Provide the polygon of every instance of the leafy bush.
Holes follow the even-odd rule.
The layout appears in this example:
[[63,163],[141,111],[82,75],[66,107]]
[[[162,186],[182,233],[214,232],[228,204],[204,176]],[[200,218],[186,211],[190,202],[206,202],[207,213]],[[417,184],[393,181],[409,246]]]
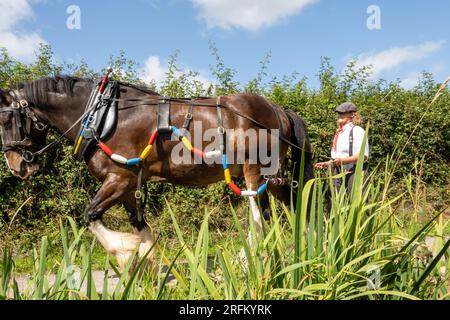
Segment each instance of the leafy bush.
[[[306,120],[315,154],[315,161],[329,155],[330,142],[335,132],[335,120],[334,107],[346,100],[351,100],[358,105],[365,123],[371,122],[371,167],[384,166],[386,160],[396,148],[405,147],[395,172],[396,177],[400,178],[410,173],[416,160],[422,160],[423,168],[422,180],[440,189],[449,183],[450,171],[448,163],[450,156],[450,96],[447,89],[432,107],[427,107],[439,86],[428,73],[423,73],[420,83],[413,90],[405,90],[397,82],[391,83],[381,80],[374,82],[369,80],[370,68],[357,69],[354,62],[350,63],[344,73],[335,72],[328,58],[323,58],[317,75],[321,86],[317,89],[308,89],[305,78],[299,78],[297,73],[279,79],[274,77],[265,83],[270,57],[268,53],[260,63],[261,68],[256,77],[243,87],[235,80],[236,70],[226,67],[214,43],[209,43],[214,63],[210,68],[216,80],[215,85],[205,88],[195,79],[196,73],[183,74],[177,67],[178,51],[169,60],[169,68],[159,92],[172,96],[198,96],[233,93],[243,90],[258,93],[283,106],[294,110]],[[70,160],[71,145],[65,144],[52,150],[42,162],[42,170],[29,181],[20,181],[10,174],[3,157],[0,158],[0,237],[4,237],[8,230],[23,228],[30,231],[37,227],[47,228],[55,218],[66,215],[73,216],[80,221],[86,204],[98,188],[98,184],[90,175],[86,167]],[[165,223],[171,221],[167,214],[167,207],[161,195],[166,195],[174,209],[180,216],[187,230],[196,230],[204,219],[198,203],[220,207],[214,221],[218,230],[226,230],[230,225],[230,217],[224,204],[231,194],[221,183],[205,189],[195,189],[169,185],[151,184],[147,211],[155,215],[151,220],[163,222],[158,224],[164,232],[171,233]],[[84,77],[98,77],[102,73],[93,70],[83,61],[77,64],[60,63],[55,60],[50,46],[42,45],[34,63],[26,64],[11,58],[5,49],[0,51],[0,88],[10,88],[20,83],[63,73]],[[123,50],[116,56],[112,55],[108,63],[115,68],[115,78],[134,83],[143,83],[139,77],[138,66],[134,61],[126,58]],[[51,133],[49,141],[56,138],[56,133]],[[150,83],[151,88],[156,89],[156,83]],[[240,201],[232,196],[235,205]],[[415,129],[420,118],[420,126]]]
[[[177,216],[168,204],[172,227],[178,240],[175,254],[169,255],[163,241],[155,246],[158,257],[156,261],[160,273],[146,272],[142,269],[144,258],[132,272],[132,258],[114,285],[110,285],[109,268],[114,266],[107,257],[103,271],[103,283],[94,281],[92,265],[92,253],[95,242],[89,243],[83,242],[85,228],[80,230],[71,218],[67,218],[70,227],[61,225],[60,237],[62,250],[57,263],[51,267],[46,266],[49,253],[47,236],[42,237],[39,249],[36,245],[33,250],[34,263],[33,273],[26,289],[19,290],[14,260],[8,250],[4,250],[3,260],[0,264],[0,298],[61,300],[70,299],[122,299],[198,299],[235,300],[262,299],[337,300],[368,299],[372,300],[449,299],[448,285],[450,261],[448,254],[450,240],[444,240],[442,214],[438,214],[426,223],[421,223],[420,230],[412,231],[400,225],[394,217],[396,205],[406,194],[384,199],[380,196],[382,191],[378,180],[371,178],[364,192],[362,187],[364,179],[362,175],[363,154],[357,164],[351,196],[347,196],[344,186],[339,190],[331,189],[332,199],[331,211],[327,214],[323,207],[325,186],[324,182],[332,179],[331,175],[323,176],[318,175],[304,186],[303,194],[299,193],[297,201],[301,204],[296,211],[289,211],[284,205],[281,215],[276,214],[275,201],[271,201],[273,215],[271,224],[265,224],[261,234],[256,233],[254,223],[250,223],[251,245],[234,209],[230,206],[233,222],[233,229],[238,231],[238,240],[218,245],[211,244],[211,211],[206,210],[195,242],[188,241],[189,236],[182,232]],[[427,235],[434,235],[437,240],[434,257],[426,247],[423,241]],[[306,223],[309,200],[311,207],[308,229]],[[48,271],[56,275],[51,283]],[[177,280],[169,284],[168,280],[171,275]]]

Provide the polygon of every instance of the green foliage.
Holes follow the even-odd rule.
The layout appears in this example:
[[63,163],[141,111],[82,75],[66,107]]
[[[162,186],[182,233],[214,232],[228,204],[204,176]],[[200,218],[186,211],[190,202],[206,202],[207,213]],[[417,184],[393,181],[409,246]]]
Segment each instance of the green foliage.
[[[249,83],[242,85],[235,80],[237,71],[226,66],[215,43],[209,42],[213,62],[211,70],[215,83],[207,88],[196,79],[197,73],[178,68],[178,50],[169,58],[166,78],[159,90],[163,94],[176,97],[189,96],[221,95],[245,91],[258,93],[283,106],[294,110],[306,120],[316,160],[320,160],[329,155],[330,144],[335,131],[335,120],[334,107],[346,100],[351,100],[357,104],[365,124],[371,122],[370,146],[371,150],[371,167],[384,166],[394,150],[402,150],[392,178],[402,183],[402,179],[414,171],[416,160],[421,162],[421,182],[429,184],[439,190],[449,183],[450,171],[448,163],[450,156],[450,94],[446,88],[437,103],[428,106],[439,86],[428,72],[423,74],[419,83],[413,90],[405,90],[397,82],[391,83],[381,80],[375,82],[369,79],[370,69],[357,67],[353,61],[340,73],[333,69],[330,59],[323,57],[317,76],[321,85],[316,89],[307,88],[307,78],[301,78],[295,73],[279,78],[273,77],[267,82],[268,68],[271,56],[269,51],[260,63],[260,70]],[[20,181],[10,174],[3,157],[0,158],[0,240],[16,241],[25,251],[47,230],[57,233],[54,221],[63,216],[72,216],[80,223],[85,207],[99,186],[89,173],[85,165],[71,161],[71,145],[67,144],[56,148],[42,159],[40,172],[27,181]],[[224,185],[220,184],[202,189],[195,189],[163,184],[149,184],[147,211],[153,215],[150,219],[164,235],[174,236],[167,205],[160,195],[165,194],[178,218],[183,221],[182,228],[189,233],[196,233],[203,220],[203,207],[208,206],[216,208],[213,221],[215,231],[229,230],[232,223],[229,211],[224,205],[230,197],[238,208],[239,202]],[[0,89],[11,88],[21,83],[59,74],[71,74],[82,77],[99,77],[104,70],[92,70],[83,59],[78,63],[61,63],[55,59],[50,46],[42,44],[33,63],[26,64],[12,58],[5,49],[0,49]],[[137,84],[143,84],[139,74],[139,64],[128,58],[122,49],[117,55],[111,55],[107,64],[114,67],[114,78]],[[448,197],[444,190],[434,198],[442,205]],[[126,221],[124,212],[117,212],[124,217],[112,221],[121,227]],[[58,135],[52,132],[49,136],[49,143]],[[150,83],[151,88],[156,89],[156,83]]]
[[[112,77],[116,79],[133,84],[142,85],[145,83],[139,78],[138,65],[134,60],[126,58],[125,50],[120,50],[118,56],[111,55],[108,62],[107,67],[112,67],[113,71]],[[106,68],[102,69],[102,74],[106,73]]]
[[217,82],[215,86],[215,95],[222,95],[231,94],[239,92],[239,86],[238,82],[234,81],[234,77],[236,73],[236,70],[226,67],[224,62],[219,53],[219,51],[215,44],[210,40],[209,45],[210,50],[216,64],[210,66],[211,71]]
[[264,92],[263,93],[264,86],[262,82],[265,76],[266,78],[267,74],[267,71],[271,56],[271,52],[268,52],[260,62],[260,69],[255,78],[249,81],[249,83],[245,86],[245,90],[246,92],[250,92],[256,94],[263,94]]
[[[257,233],[251,218],[249,238],[231,204],[229,208],[233,216],[233,228],[238,232],[239,241],[227,242],[218,246],[211,242],[211,229],[212,211],[205,210],[195,242],[189,241],[181,228],[176,214],[167,202],[173,230],[179,242],[175,254],[169,255],[164,246],[155,247],[158,253],[157,270],[163,270],[166,266],[168,271],[155,274],[143,268],[145,255],[132,270],[132,258],[113,286],[109,286],[108,269],[114,266],[107,257],[103,271],[105,275],[103,286],[98,288],[93,278],[92,257],[95,241],[90,244],[83,241],[85,229],[78,229],[74,220],[70,218],[65,226],[61,225],[59,234],[63,251],[54,267],[49,269],[46,264],[49,251],[47,236],[42,237],[39,247],[35,245],[33,274],[25,290],[18,290],[14,259],[8,249],[4,250],[0,273],[0,298],[63,300],[68,299],[113,300],[140,299],[202,299],[235,300],[248,299],[350,300],[354,299],[387,300],[448,299],[449,293],[447,288],[450,262],[448,252],[450,241],[442,239],[443,221],[441,212],[413,232],[408,232],[393,219],[396,205],[405,195],[382,199],[378,181],[371,176],[367,187],[363,190],[363,152],[358,161],[351,195],[348,196],[344,187],[339,190],[331,187],[332,204],[330,213],[324,211],[324,192],[327,188],[325,182],[338,177],[317,175],[304,186],[303,193],[298,195],[300,206],[295,213],[283,206],[281,215],[276,214],[276,202],[271,198],[273,212],[271,224],[265,223],[261,234]],[[425,248],[424,237],[433,234],[438,241],[434,258]],[[308,229],[306,225],[308,203],[311,207]],[[55,274],[54,281],[50,284],[48,270]],[[176,279],[176,283],[167,283],[170,275]]]
[[4,89],[13,87],[21,83],[28,82],[44,77],[58,75],[63,69],[63,65],[54,61],[53,52],[50,46],[48,45],[41,44],[37,53],[36,54],[36,60],[30,64],[25,64],[15,60],[11,57],[9,55],[5,48],[0,48],[0,88]]
[[197,78],[200,73],[189,70],[186,72],[184,72],[177,67],[177,60],[180,52],[178,49],[174,54],[169,57],[168,66],[164,83],[161,87],[160,92],[163,95],[171,97],[197,97],[210,96],[213,89],[211,84],[208,88],[204,88],[202,83]]

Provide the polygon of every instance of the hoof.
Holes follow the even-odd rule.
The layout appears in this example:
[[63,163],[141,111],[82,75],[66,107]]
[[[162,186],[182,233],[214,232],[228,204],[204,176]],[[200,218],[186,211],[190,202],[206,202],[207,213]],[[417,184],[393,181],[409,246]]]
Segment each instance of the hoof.
[[86,211],[84,215],[85,226],[87,227],[89,226],[91,222],[101,219],[102,215],[101,213],[96,212],[92,212]]
[[270,209],[268,208],[264,210],[262,216],[263,214],[263,217],[266,222],[270,222],[271,218],[271,213],[272,213]]

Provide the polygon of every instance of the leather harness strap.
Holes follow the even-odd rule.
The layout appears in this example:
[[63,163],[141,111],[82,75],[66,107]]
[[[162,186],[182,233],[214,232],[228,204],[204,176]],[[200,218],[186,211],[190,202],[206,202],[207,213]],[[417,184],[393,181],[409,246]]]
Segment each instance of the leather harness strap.
[[[137,98],[133,99],[111,99],[112,101],[123,102],[142,102],[131,106],[121,107],[117,108],[120,110],[124,110],[135,107],[142,106],[147,106],[158,105],[158,102],[167,101],[177,102],[182,103],[186,103],[186,99],[173,98],[159,97],[161,98],[149,99],[141,99]],[[260,122],[236,110],[232,109],[225,105],[220,104],[221,107],[226,109],[233,113],[250,121],[259,127],[267,130],[276,137],[277,137],[284,142],[290,146],[301,151],[303,150],[301,147],[296,145],[282,135],[273,134],[272,129],[268,128]],[[217,107],[217,105],[195,102],[190,103],[192,106],[209,107]],[[313,153],[305,149],[305,153],[311,154]],[[203,99],[209,99],[207,98],[200,98]]]
[[187,130],[188,130],[189,125],[193,117],[193,113],[194,99],[191,99],[190,103],[189,104],[189,108],[188,112],[185,116],[185,120],[182,126],[182,129]]
[[217,129],[219,134],[220,134],[220,150],[224,155],[225,151],[225,130],[223,126],[222,110],[220,109],[222,108],[221,101],[221,96],[219,96],[218,98],[217,96],[216,107],[217,111],[218,127]]
[[170,123],[170,102],[171,101],[158,104],[157,125],[158,134],[159,133],[169,133],[171,132]]
[[139,166],[139,170],[137,179],[137,183],[135,195],[136,205],[136,212],[138,221],[141,222],[143,221],[143,217],[145,205],[147,197],[145,196],[144,200],[142,200],[143,196],[144,195],[142,194],[147,195],[147,185],[148,184],[144,183],[144,193],[141,192],[143,180],[143,167],[142,162]]
[[[223,126],[223,121],[222,108],[225,108],[231,112],[250,121],[261,128],[269,130],[269,132],[292,147],[298,149],[303,150],[281,135],[282,131],[278,135],[271,133],[272,129],[266,127],[261,123],[245,114],[231,108],[221,103],[221,96],[217,97],[215,105],[198,102],[193,99],[179,99],[160,97],[156,99],[122,99],[109,96],[104,96],[101,103],[122,102],[140,102],[140,104],[119,108],[121,110],[142,105],[157,105],[168,113],[170,106],[170,102],[175,102],[184,103],[189,102],[189,109],[182,128],[187,129],[192,119],[193,106],[216,107],[218,119],[218,132],[221,136],[220,143],[220,149],[223,154],[225,151],[225,130]],[[38,121],[27,105],[21,106],[21,102],[18,102],[22,108],[5,108],[1,112],[12,112],[17,125],[16,135],[22,135],[24,130],[21,115],[21,109],[25,110],[26,118],[25,130],[27,135],[32,121],[36,123]],[[73,123],[71,127],[62,134],[58,139],[34,153],[27,151],[27,160],[32,161],[36,155],[40,155],[57,144],[90,113],[95,108],[95,104],[89,108]],[[143,203],[141,190],[143,183],[143,166],[141,162],[139,168],[135,195],[138,221],[141,222],[143,219],[143,214],[145,203],[145,198]],[[270,105],[276,116],[279,126],[279,130],[282,130],[282,123],[279,114],[271,103]],[[158,118],[158,122],[162,127],[166,127],[170,124],[162,118]],[[143,188],[146,190],[146,183]],[[165,104],[164,108],[160,104]],[[200,98],[200,100],[209,98]]]
[[353,132],[354,126],[352,126],[349,137],[349,157],[352,157],[353,155]]

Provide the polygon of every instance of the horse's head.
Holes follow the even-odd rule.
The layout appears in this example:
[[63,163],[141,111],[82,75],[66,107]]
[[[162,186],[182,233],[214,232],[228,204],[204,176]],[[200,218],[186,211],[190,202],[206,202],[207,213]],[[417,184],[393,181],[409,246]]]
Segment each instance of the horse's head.
[[0,132],[2,151],[4,152],[7,164],[12,174],[23,179],[25,179],[35,173],[39,168],[36,157],[32,154],[44,146],[48,129],[38,120],[28,104],[26,100],[21,99],[18,91],[0,91]]

